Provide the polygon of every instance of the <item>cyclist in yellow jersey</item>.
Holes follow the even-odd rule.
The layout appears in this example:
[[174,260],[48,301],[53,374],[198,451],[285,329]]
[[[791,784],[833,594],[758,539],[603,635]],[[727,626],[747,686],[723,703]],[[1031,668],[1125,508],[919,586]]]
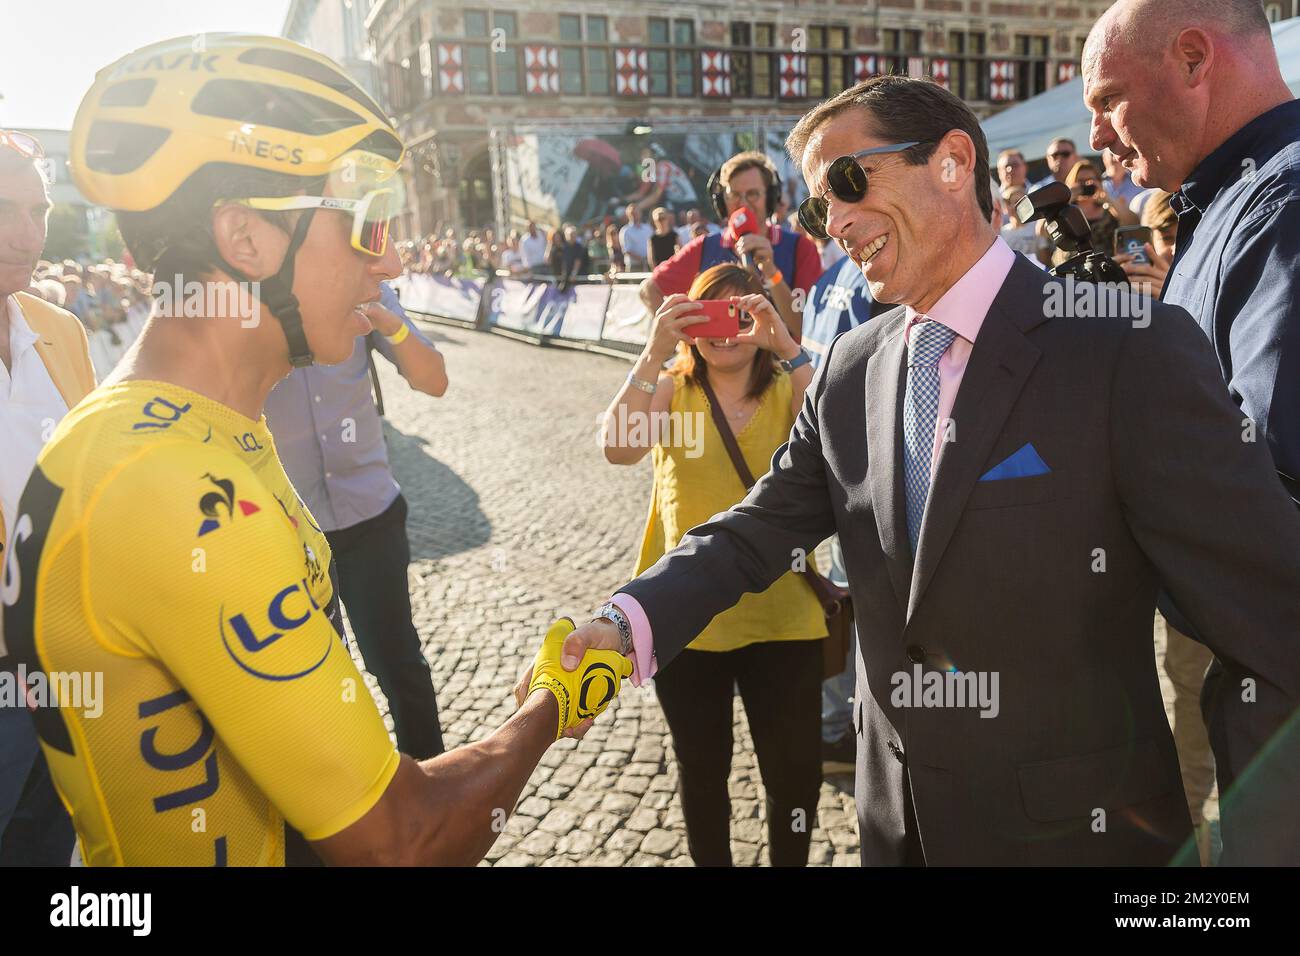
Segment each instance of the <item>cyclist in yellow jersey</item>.
[[99,73],[73,124],[70,162],[78,185],[91,200],[116,209],[123,237],[140,266],[154,271],[158,305],[138,340],[109,378],[66,417],[40,457],[19,506],[3,576],[4,638],[0,656],[34,671],[103,674],[102,714],[83,713],[66,700],[33,713],[44,750],[88,864],[271,865],[320,859],[330,863],[472,863],[487,851],[540,756],[561,733],[579,737],[613,696],[631,664],[613,651],[589,655],[576,677],[559,666],[560,642],[572,624],[556,622],[536,658],[534,690],[507,724],[478,742],[419,763],[397,752],[341,638],[328,544],[285,476],[260,410],[267,393],[296,364],[341,362],[369,327],[367,312],[400,266],[387,234],[403,147],[380,109],[326,57],[286,40],[240,34],[170,40],[135,52]]

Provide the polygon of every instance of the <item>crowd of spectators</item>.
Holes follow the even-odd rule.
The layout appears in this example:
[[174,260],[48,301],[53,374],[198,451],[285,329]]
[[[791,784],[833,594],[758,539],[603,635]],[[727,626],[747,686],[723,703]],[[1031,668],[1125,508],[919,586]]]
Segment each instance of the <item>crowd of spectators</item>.
[[[468,230],[451,225],[439,225],[430,235],[401,243],[399,248],[406,272],[469,278],[501,273],[517,276],[556,276],[567,284],[575,275],[601,275],[611,280],[620,272],[645,272],[697,236],[721,231],[721,227],[704,217],[698,208],[687,209],[681,216],[665,207],[654,208],[651,218],[653,225],[643,222],[638,208],[629,204],[621,221],[612,216],[580,224],[565,221],[553,228],[529,220],[523,230],[511,229],[502,240],[491,226]],[[651,236],[657,249],[651,257]]]
[[74,314],[90,332],[106,330],[115,335],[114,326],[124,321],[135,307],[151,305],[152,277],[126,263],[109,258],[97,263],[83,263],[68,258],[59,262],[41,260],[34,271],[29,292]]

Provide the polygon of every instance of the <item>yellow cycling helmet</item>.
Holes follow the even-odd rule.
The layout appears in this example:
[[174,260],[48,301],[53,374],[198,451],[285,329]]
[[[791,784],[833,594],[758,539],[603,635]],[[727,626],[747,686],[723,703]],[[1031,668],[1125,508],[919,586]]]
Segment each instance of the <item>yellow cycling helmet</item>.
[[[134,51],[98,73],[75,118],[70,143],[70,164],[76,186],[93,202],[124,212],[147,212],[165,203],[190,177],[209,164],[228,164],[297,177],[325,179],[335,173],[379,182],[394,175],[405,148],[379,106],[329,58],[287,39],[249,34],[202,34],[166,40]],[[309,208],[298,220],[279,270],[257,284],[259,300],[282,325],[291,366],[302,367],[314,363],[293,285],[296,257],[315,211]],[[241,281],[251,280],[218,256],[227,274]]]
[[160,206],[193,174],[208,163],[225,163],[302,177],[324,177],[350,163],[380,181],[394,174],[402,159],[404,146],[381,108],[330,59],[289,39],[249,34],[202,34],[163,41],[134,51],[99,72],[77,111],[70,139],[70,167],[78,189],[92,202],[119,210],[142,212]]

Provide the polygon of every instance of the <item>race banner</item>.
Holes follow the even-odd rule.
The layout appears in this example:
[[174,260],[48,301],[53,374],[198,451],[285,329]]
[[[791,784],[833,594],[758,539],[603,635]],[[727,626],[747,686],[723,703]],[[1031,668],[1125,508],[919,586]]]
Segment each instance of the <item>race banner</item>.
[[471,322],[476,320],[485,282],[481,279],[448,278],[441,275],[407,274],[393,281],[393,288],[397,290],[403,307],[409,310]]
[[557,334],[566,339],[596,341],[600,339],[610,295],[610,286],[605,283],[594,284],[581,284],[571,287],[564,293],[557,293],[552,307],[557,308],[563,303],[561,324],[556,332],[546,334]]
[[643,345],[648,339],[651,317],[640,297],[638,284],[611,286],[609,301],[606,311],[603,339],[612,341]]
[[534,333],[538,331],[539,310],[549,291],[552,287],[546,283],[507,278],[497,280],[488,292],[487,311],[489,325],[519,331]]

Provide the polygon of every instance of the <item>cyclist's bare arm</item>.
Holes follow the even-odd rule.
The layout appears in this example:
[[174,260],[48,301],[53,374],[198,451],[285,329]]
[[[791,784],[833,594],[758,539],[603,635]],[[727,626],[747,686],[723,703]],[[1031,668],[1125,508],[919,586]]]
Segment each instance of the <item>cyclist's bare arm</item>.
[[488,737],[421,762],[404,755],[396,774],[378,803],[364,816],[340,833],[312,844],[321,858],[331,865],[472,865],[480,861],[497,838],[541,755],[554,740],[557,717],[556,701],[547,691],[535,691],[506,723]]

